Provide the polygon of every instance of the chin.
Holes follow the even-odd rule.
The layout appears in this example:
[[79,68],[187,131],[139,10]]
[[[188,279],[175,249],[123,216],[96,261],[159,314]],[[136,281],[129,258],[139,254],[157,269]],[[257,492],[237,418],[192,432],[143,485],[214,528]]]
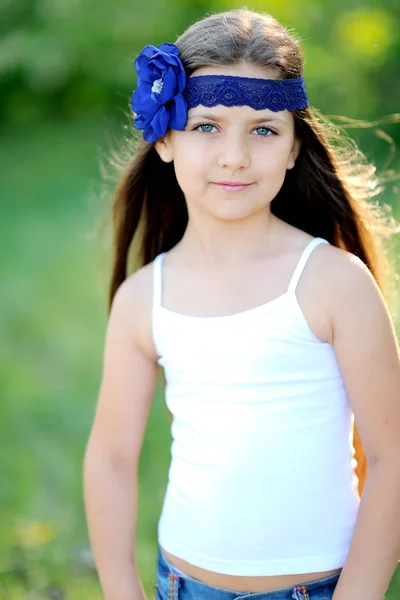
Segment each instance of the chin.
[[258,213],[260,209],[254,210],[250,210],[247,208],[242,206],[242,207],[236,206],[238,207],[227,207],[218,211],[212,211],[211,215],[217,219],[225,221],[235,221],[244,220],[250,218]]

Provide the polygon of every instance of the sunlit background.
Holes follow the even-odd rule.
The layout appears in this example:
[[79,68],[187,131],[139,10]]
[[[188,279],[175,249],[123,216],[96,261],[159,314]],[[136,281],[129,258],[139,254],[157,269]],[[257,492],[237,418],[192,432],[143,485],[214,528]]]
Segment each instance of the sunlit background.
[[[106,167],[108,157],[128,133],[129,103],[135,80],[133,60],[144,45],[172,41],[190,24],[209,13],[242,6],[230,0],[154,0],[150,2],[115,0],[2,0],[0,11],[0,68],[1,312],[2,340],[0,374],[0,598],[6,600],[27,599],[99,599],[101,595],[90,552],[82,502],[82,458],[99,388],[107,310],[107,291],[110,257],[110,230],[101,226],[108,213],[113,183]],[[254,0],[246,6],[272,14],[301,36],[306,57],[305,75],[311,104],[327,115],[342,115],[365,122],[374,122],[400,111],[400,22],[398,0],[381,0],[380,4],[347,0]],[[156,561],[157,525],[167,480],[170,438],[168,418],[160,387],[154,401],[141,458],[137,553],[140,576],[148,597],[152,599]],[[399,159],[400,124],[388,123],[348,130],[380,172],[387,171],[388,183],[379,202],[391,205],[395,216],[400,218]],[[396,571],[387,598],[400,599],[400,577]]]

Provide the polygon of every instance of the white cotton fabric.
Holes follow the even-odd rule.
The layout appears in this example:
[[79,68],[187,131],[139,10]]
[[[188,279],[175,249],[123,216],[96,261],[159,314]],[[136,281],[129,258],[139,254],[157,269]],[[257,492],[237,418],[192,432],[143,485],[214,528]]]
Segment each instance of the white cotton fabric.
[[222,317],[195,317],[172,311],[162,306],[162,264],[165,253],[158,255],[154,262],[153,338],[166,379],[166,403],[173,416],[171,455],[168,482],[158,526],[158,541],[164,550],[202,568],[227,575],[258,576],[309,573],[343,567],[347,555],[359,507],[352,435],[353,417],[332,345],[321,341],[311,331],[295,294],[297,284],[311,252],[317,245],[328,242],[322,238],[313,238],[303,251],[286,292],[277,298],[253,309]]

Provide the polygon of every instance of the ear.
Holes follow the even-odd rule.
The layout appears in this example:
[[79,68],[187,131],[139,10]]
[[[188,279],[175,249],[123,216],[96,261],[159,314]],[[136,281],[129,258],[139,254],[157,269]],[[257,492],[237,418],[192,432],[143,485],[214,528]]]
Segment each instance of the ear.
[[287,170],[291,169],[295,166],[295,162],[300,152],[301,146],[301,140],[295,137],[294,141],[293,146],[288,159]]
[[169,134],[169,131],[165,136],[160,138],[156,141],[154,146],[162,161],[168,163],[173,161],[173,155],[172,146]]

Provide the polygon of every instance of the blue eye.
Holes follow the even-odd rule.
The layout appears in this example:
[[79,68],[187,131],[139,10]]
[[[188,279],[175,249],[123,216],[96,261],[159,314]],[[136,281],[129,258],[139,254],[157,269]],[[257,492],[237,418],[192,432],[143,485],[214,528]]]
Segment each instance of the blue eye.
[[[208,134],[213,133],[212,128],[217,129],[216,128],[213,124],[209,123],[202,123],[193,128],[193,131],[199,131],[202,133]],[[264,126],[259,126],[261,127],[257,127],[254,131],[262,132],[257,134],[258,136],[263,137],[270,137],[269,133],[273,135],[277,135],[275,131],[274,131],[268,127]]]
[[205,130],[202,128],[211,128],[211,129],[216,126],[209,123],[204,123],[195,127],[194,130],[199,130],[203,133],[210,133],[212,132],[208,129],[209,130]]
[[260,126],[254,131],[258,131],[262,130],[264,133],[258,134],[259,135],[262,137],[268,137],[270,136],[266,134],[266,132],[269,132],[274,135],[277,135],[273,130],[265,126]]

